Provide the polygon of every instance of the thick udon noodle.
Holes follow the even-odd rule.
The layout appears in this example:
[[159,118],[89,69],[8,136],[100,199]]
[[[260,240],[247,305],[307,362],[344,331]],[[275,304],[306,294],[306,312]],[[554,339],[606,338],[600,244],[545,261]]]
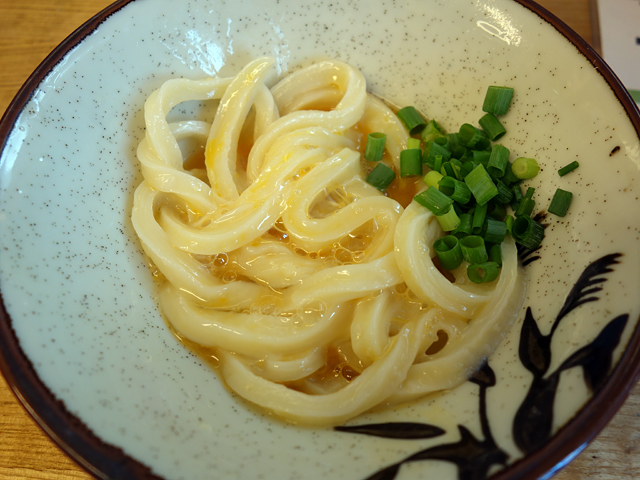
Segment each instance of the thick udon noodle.
[[[235,78],[177,79],[167,81],[145,103],[146,134],[137,151],[144,178],[135,194],[132,221],[144,250],[164,279],[159,299],[164,316],[180,339],[213,349],[220,360],[219,373],[231,391],[289,421],[312,425],[335,425],[376,406],[404,402],[463,383],[500,342],[522,304],[523,286],[513,241],[503,244],[504,262],[499,279],[488,286],[470,285],[462,271],[454,271],[455,281],[446,278],[432,262],[431,244],[442,232],[433,214],[413,201],[405,208],[364,181],[366,167],[360,152],[366,132],[381,131],[388,135],[384,161],[398,171],[400,151],[407,146],[408,132],[389,108],[367,92],[363,74],[340,61],[323,62],[298,70],[268,88],[273,58],[260,58],[247,65]],[[213,123],[196,120],[168,123],[167,116],[173,107],[188,100],[220,100]],[[204,162],[185,162],[185,140],[200,142],[204,150]]]

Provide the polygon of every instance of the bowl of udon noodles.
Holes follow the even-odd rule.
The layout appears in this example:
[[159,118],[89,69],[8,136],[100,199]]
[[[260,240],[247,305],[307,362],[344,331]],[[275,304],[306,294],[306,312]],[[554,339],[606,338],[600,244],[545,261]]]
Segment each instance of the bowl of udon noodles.
[[[609,421],[636,381],[640,365],[638,321],[640,116],[634,103],[604,61],[568,27],[531,1],[477,1],[331,2],[134,0],[116,2],[69,37],[33,74],[2,120],[0,285],[2,293],[1,370],[25,404],[55,440],[98,477],[126,479],[291,478],[302,479],[477,479],[546,478],[576,455]],[[510,93],[499,113],[484,103],[491,86]],[[488,208],[478,175],[508,198]],[[463,262],[449,267],[441,252],[452,250],[462,244]],[[492,256],[479,261],[469,252],[478,240]],[[505,131],[493,136],[480,118],[493,117]],[[434,191],[445,197],[445,208],[424,201]],[[556,191],[569,192],[563,208],[555,204]],[[500,174],[495,174],[498,151],[507,152]],[[464,130],[485,139],[476,150]],[[405,171],[406,151],[419,160]],[[457,215],[454,227],[442,221],[448,214]],[[445,142],[460,142],[443,154]],[[515,165],[524,158],[524,175]]]

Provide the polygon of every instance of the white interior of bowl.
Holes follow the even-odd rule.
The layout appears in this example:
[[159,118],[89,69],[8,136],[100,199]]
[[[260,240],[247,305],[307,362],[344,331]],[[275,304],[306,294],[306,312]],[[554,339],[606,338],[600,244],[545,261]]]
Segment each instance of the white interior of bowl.
[[[206,364],[181,346],[169,333],[155,305],[153,283],[129,220],[133,191],[141,179],[134,151],[143,135],[142,108],[145,98],[168,78],[234,74],[249,60],[262,55],[277,56],[278,75],[322,58],[338,58],[364,71],[370,90],[401,106],[414,105],[452,131],[464,122],[477,122],[484,93],[489,84],[515,87],[511,111],[503,118],[508,134],[500,141],[517,156],[536,157],[543,166],[541,175],[532,181],[540,208],[546,208],[557,186],[575,193],[570,213],[563,219],[550,216],[540,259],[525,268],[530,280],[527,301],[542,329],[549,328],[566,295],[586,265],[606,254],[621,252],[625,257],[609,276],[602,299],[572,313],[553,338],[555,364],[588,342],[616,315],[630,315],[616,358],[628,341],[640,312],[635,290],[640,276],[638,249],[640,210],[637,189],[640,149],[638,136],[612,91],[583,55],[551,26],[519,4],[505,0],[466,2],[339,2],[213,1],[193,0],[178,9],[169,0],[137,0],[117,12],[64,58],[34,93],[15,126],[0,160],[0,276],[3,297],[22,347],[49,389],[100,438],[122,449],[163,476],[174,479],[237,478],[362,478],[428,445],[457,441],[459,423],[481,438],[477,386],[470,384],[407,407],[369,415],[357,421],[419,421],[434,423],[448,431],[445,436],[430,440],[400,441],[291,426],[275,421],[228,393]],[[511,420],[530,383],[530,374],[516,361],[519,327],[515,326],[490,362],[500,380],[489,393],[488,414],[496,441],[514,460],[521,456],[511,437]],[[590,397],[578,368],[564,373],[556,402],[554,427],[563,426]],[[455,465],[442,462],[422,462],[404,466],[400,478],[456,478]],[[561,179],[555,170],[577,159],[580,169]]]

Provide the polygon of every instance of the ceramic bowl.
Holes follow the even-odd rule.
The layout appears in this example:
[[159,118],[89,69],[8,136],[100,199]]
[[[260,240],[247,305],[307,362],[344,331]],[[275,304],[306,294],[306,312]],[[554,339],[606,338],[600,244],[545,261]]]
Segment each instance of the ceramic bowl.
[[[2,297],[0,352],[2,371],[41,424],[77,460],[99,477],[125,479],[385,479],[436,478],[441,479],[536,478],[551,474],[578,453],[611,418],[636,380],[640,363],[639,345],[640,119],[637,109],[609,68],[580,38],[547,12],[529,1],[497,0],[446,1],[442,0],[368,1],[189,0],[180,4],[167,0],[120,1],[84,25],[49,56],[21,90],[0,124],[0,282]],[[543,170],[532,182],[547,235],[540,249],[521,255],[528,282],[527,296],[518,320],[483,368],[465,384],[408,406],[362,415],[349,423],[352,429],[302,428],[276,421],[228,392],[205,362],[174,340],[157,308],[151,276],[130,222],[133,189],[142,180],[134,151],[143,134],[142,104],[147,96],[169,78],[234,74],[252,58],[275,54],[280,75],[321,58],[338,58],[362,70],[371,91],[399,105],[414,105],[449,129],[479,116],[484,92],[489,84],[514,86],[513,105],[503,120],[508,132],[501,142],[519,156],[537,157]],[[575,199],[564,218],[545,213],[556,187],[571,191]],[[581,167],[563,178],[556,170],[576,159]]]

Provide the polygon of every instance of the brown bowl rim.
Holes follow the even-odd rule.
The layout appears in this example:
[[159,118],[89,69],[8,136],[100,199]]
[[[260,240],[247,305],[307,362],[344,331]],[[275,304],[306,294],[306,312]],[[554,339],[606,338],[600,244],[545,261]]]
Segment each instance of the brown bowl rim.
[[[71,457],[88,472],[101,479],[162,480],[148,466],[133,458],[120,448],[107,443],[98,437],[55,396],[39,378],[31,362],[21,349],[3,300],[0,294],[0,370],[19,401],[42,429]],[[623,404],[640,377],[640,319],[637,319],[634,332],[623,354],[605,384],[569,422],[559,430],[542,449],[512,464],[489,478],[493,480],[516,480],[548,478],[577,456],[602,430]],[[33,72],[15,96],[0,121],[0,151],[3,149],[17,118],[37,87],[61,60],[114,13],[135,0],[118,0],[88,20],[56,47]],[[591,46],[566,24],[540,5],[530,0],[512,0],[527,8],[553,26],[584,55],[610,86],[627,113],[640,138],[640,112],[635,102],[614,72]]]

